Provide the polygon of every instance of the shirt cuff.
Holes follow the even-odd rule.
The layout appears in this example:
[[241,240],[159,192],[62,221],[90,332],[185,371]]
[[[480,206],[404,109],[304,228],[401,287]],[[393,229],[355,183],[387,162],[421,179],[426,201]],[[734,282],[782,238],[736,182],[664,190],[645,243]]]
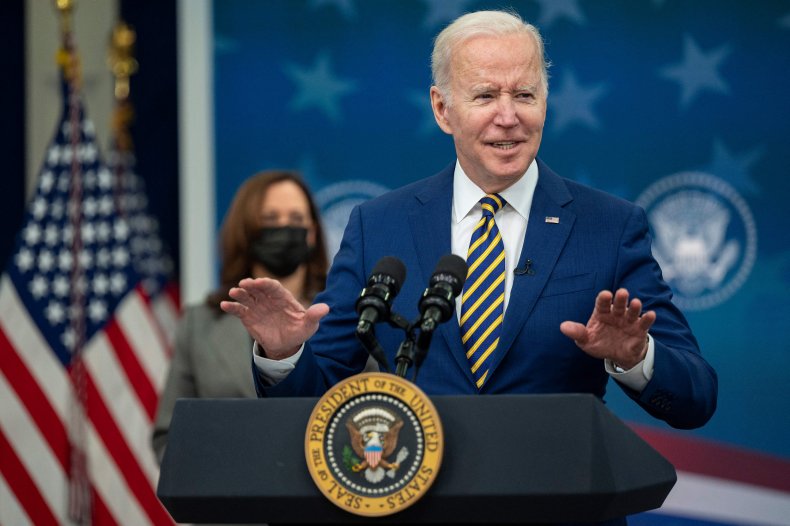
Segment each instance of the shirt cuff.
[[285,379],[295,368],[304,348],[304,344],[300,347],[299,351],[290,357],[279,360],[275,360],[267,358],[261,355],[261,351],[256,340],[253,345],[253,360],[260,374],[261,378],[268,387],[276,384]]
[[644,359],[629,370],[624,370],[618,367],[610,360],[604,360],[606,372],[613,378],[622,384],[640,393],[652,378],[654,369],[654,360],[655,344],[653,339],[648,333],[648,348]]

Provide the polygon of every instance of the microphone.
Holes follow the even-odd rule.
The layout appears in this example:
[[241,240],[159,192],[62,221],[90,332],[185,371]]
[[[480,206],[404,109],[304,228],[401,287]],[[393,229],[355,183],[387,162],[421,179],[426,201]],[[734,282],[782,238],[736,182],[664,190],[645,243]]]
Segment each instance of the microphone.
[[415,381],[417,373],[427,355],[433,333],[439,323],[445,322],[452,317],[455,307],[455,299],[461,292],[468,273],[468,267],[466,261],[455,255],[449,254],[442,257],[437,264],[428,286],[421,298],[418,305],[420,314],[419,324],[420,330],[415,346],[408,353],[399,351],[396,356],[397,368],[396,375],[405,376],[406,369],[412,362],[415,366]]
[[389,319],[391,303],[400,290],[401,284],[405,281],[406,269],[403,263],[397,258],[390,256],[385,256],[376,263],[365,287],[356,302],[355,306],[359,319],[357,327],[357,334],[364,337],[378,321],[383,321]]
[[438,324],[449,320],[455,310],[455,299],[461,292],[468,273],[467,263],[459,256],[452,254],[447,254],[440,259],[429,282],[429,286],[424,292],[419,302],[419,311],[421,315],[420,324],[420,332],[432,332]]

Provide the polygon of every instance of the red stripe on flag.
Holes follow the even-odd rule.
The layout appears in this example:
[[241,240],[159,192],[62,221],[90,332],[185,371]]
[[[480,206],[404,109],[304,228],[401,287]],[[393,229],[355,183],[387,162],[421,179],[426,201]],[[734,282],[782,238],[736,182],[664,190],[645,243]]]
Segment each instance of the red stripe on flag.
[[172,353],[169,348],[170,346],[161,321],[157,316],[154,310],[153,298],[146,294],[141,284],[137,285],[135,292],[145,306],[144,314],[149,321],[150,327],[155,331],[161,347],[167,359],[172,358]]
[[682,436],[669,432],[657,430],[649,427],[630,424],[633,430],[657,450],[679,470],[775,489],[790,493],[790,461],[778,457],[697,438]]
[[[0,368],[10,385],[24,405],[28,414],[41,431],[51,449],[65,471],[68,471],[69,457],[68,435],[64,424],[57,413],[49,402],[47,395],[42,391],[35,379],[16,352],[7,338],[4,331],[0,328]],[[41,352],[49,352],[45,348]]]
[[158,400],[158,396],[154,387],[138,360],[137,354],[129,344],[122,332],[115,317],[108,322],[105,328],[105,332],[120,363],[150,420],[154,420]]
[[137,460],[112,417],[98,391],[91,376],[87,373],[86,377],[88,405],[87,409],[88,415],[107,450],[113,459],[131,491],[153,523],[158,525],[175,523],[155,495],[153,486],[149,482]]
[[178,284],[174,282],[170,282],[164,287],[163,291],[170,299],[176,310],[179,311],[181,310],[180,297],[180,290]]
[[0,470],[21,506],[25,511],[33,524],[40,525],[58,525],[58,520],[49,507],[33,480],[32,480],[0,427],[0,457],[2,461],[0,465]]
[[118,526],[118,521],[113,516],[105,504],[98,492],[92,486],[91,491],[91,495],[93,507],[92,514],[92,526]]

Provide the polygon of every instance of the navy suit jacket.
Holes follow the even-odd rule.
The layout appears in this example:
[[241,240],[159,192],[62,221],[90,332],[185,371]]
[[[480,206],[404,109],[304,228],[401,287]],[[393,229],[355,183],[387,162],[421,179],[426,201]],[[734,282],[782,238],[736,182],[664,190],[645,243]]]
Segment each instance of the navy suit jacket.
[[[643,301],[645,310],[654,310],[658,317],[650,332],[655,341],[654,377],[640,394],[623,386],[624,391],[651,414],[680,429],[702,426],[716,409],[717,375],[704,359],[683,315],[671,302],[672,295],[651,252],[651,244],[645,212],[633,204],[562,178],[538,159],[539,175],[518,267],[530,258],[532,273],[515,276],[495,359],[480,394],[521,393],[590,393],[603,398],[609,377],[602,361],[588,356],[558,330],[561,322],[569,320],[587,323],[599,290],[624,288]],[[259,396],[319,396],[332,384],[363,369],[368,355],[355,338],[356,319],[355,302],[377,260],[388,255],[401,259],[407,268],[407,277],[391,308],[411,321],[418,317],[418,303],[440,257],[451,252],[451,214],[454,164],[437,174],[367,202],[353,209],[340,248],[329,273],[326,290],[315,299],[331,307],[316,333],[307,344],[294,372],[277,385],[265,388],[258,374],[254,375]],[[438,328],[416,382],[428,395],[477,394],[455,317]],[[391,363],[403,338],[403,331],[380,322],[374,330]],[[545,221],[547,217],[560,218],[558,223]]]

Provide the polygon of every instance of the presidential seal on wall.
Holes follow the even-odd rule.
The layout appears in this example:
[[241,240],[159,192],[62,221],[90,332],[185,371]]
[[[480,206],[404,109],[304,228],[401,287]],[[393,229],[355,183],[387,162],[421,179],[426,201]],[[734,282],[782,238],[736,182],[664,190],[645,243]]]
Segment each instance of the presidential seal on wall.
[[443,432],[437,412],[429,398],[415,385],[401,377],[382,373],[368,373],[350,377],[331,388],[317,403],[310,417],[305,435],[305,452],[308,469],[318,488],[332,503],[353,514],[364,516],[384,516],[403,510],[418,501],[432,485],[439,471],[443,452]]
[[673,300],[682,310],[693,311],[709,309],[729,299],[745,282],[753,267],[757,252],[757,234],[756,223],[744,198],[724,180],[708,174],[696,172],[684,172],[660,179],[645,190],[635,202],[646,210],[654,239],[653,254],[661,267],[663,276],[672,287],[674,294]]

